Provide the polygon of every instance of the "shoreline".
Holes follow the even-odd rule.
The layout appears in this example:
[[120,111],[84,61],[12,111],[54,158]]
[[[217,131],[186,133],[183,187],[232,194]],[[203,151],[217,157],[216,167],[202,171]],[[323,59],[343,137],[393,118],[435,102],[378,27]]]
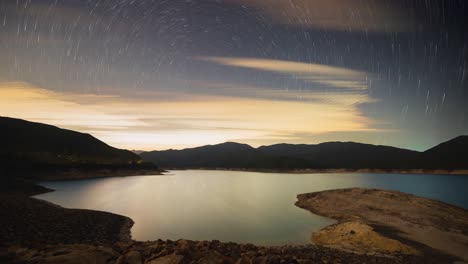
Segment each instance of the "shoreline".
[[116,171],[104,170],[99,170],[87,172],[73,170],[61,172],[50,176],[42,176],[35,181],[71,181],[78,180],[99,179],[108,178],[123,177],[146,176],[162,176],[168,171],[159,169],[153,170],[142,169],[144,170],[120,170]]
[[393,174],[406,174],[410,175],[413,174],[415,175],[419,174],[442,175],[451,175],[468,176],[468,170],[444,170],[440,169],[434,170],[412,169],[404,170],[394,170],[372,169],[295,169],[289,170],[267,169],[259,169],[237,168],[205,168],[165,168],[162,170],[169,171],[178,170],[182,171],[193,170],[200,170],[223,171],[232,171],[247,172],[270,173],[280,173],[303,174],[322,174],[351,173],[370,173]]

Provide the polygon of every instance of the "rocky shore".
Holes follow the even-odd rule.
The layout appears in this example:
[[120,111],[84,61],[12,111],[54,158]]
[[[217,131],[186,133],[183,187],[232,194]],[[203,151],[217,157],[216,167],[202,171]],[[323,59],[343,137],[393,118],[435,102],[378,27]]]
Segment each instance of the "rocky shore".
[[103,244],[112,244],[118,241],[130,241],[130,229],[134,222],[127,217],[109,213],[89,210],[73,209],[66,209],[51,203],[22,195],[10,194],[0,194],[0,245],[14,245],[35,247],[36,246],[46,244],[71,244],[76,243]]
[[439,263],[450,263],[456,260],[468,262],[468,211],[464,209],[441,202],[395,191],[355,188],[302,194],[298,195],[296,205],[313,213],[339,220],[336,224],[329,226],[312,235],[312,240],[318,245],[359,253],[366,253],[373,252],[377,254],[391,255],[397,253],[423,256]]
[[347,263],[351,264],[372,263],[380,263],[384,264],[391,263],[438,263],[415,256],[396,254],[392,258],[385,257],[355,254],[334,249],[310,245],[296,246],[262,247],[249,244],[224,243],[217,241],[191,241],[187,240],[167,241],[158,240],[150,242],[118,242],[112,245],[69,244],[65,245],[47,245],[32,247],[9,246],[0,251],[0,260],[9,263],[78,264],[86,263],[101,264],[113,263],[118,264],[187,264],[191,263],[210,264],[283,264],[290,263],[294,264],[319,263]]

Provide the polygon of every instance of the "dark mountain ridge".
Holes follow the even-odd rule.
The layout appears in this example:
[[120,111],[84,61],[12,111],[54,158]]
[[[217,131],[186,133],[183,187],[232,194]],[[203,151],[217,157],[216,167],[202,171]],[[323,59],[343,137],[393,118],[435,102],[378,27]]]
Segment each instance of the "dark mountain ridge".
[[408,170],[412,169],[435,170],[468,170],[468,136],[461,136],[440,144],[426,151],[421,152],[386,146],[349,142],[329,142],[312,145],[304,144],[279,144],[254,148],[246,144],[230,142],[180,150],[174,150],[143,152],[139,156],[131,151],[114,148],[95,138],[90,135],[43,124],[12,118],[0,117],[0,175],[19,171],[36,175],[42,172],[80,170],[92,174],[98,170],[107,170],[109,176],[122,169],[149,169],[153,170],[158,167],[144,161],[154,162],[163,168],[175,168],[238,169],[267,170],[347,169],[352,170],[366,169],[385,170]]
[[415,157],[418,152],[386,146],[380,146],[351,142],[327,142],[314,145],[299,144],[301,145],[284,144],[268,146],[264,146],[257,148],[262,152],[269,155],[279,156],[279,155],[304,159],[313,162],[323,168],[336,168],[359,169],[365,168],[374,169],[408,169],[416,162]]
[[443,169],[464,169],[468,168],[468,136],[463,135],[446,142],[444,142],[428,150],[423,153],[423,158],[426,163],[427,168],[434,169],[440,168]]
[[154,171],[157,167],[150,163],[146,163],[137,155],[130,151],[114,148],[88,134],[81,133],[40,123],[31,122],[19,119],[4,117],[0,117],[0,176],[24,176],[28,178],[40,178],[40,175],[67,174],[57,178],[82,178],[85,173],[87,177],[98,176],[104,176],[103,171],[109,176],[113,173],[118,175],[118,171],[128,173],[132,170],[150,169]]
[[154,151],[141,153],[141,157],[145,160],[156,162],[163,168],[181,169],[194,168],[256,169],[275,170],[318,169],[347,169],[354,170],[365,169],[388,170],[435,169],[453,170],[458,169],[468,169],[468,136],[461,136],[443,143],[426,151],[422,152],[387,146],[348,142],[329,142],[312,145],[304,144],[278,144],[254,148],[248,145],[231,142],[179,150]]
[[60,165],[81,163],[86,164],[127,164],[139,162],[142,159],[137,155],[127,150],[123,150],[112,147],[97,139],[90,135],[49,125],[11,118],[4,117],[0,117],[0,143],[2,147],[0,149],[0,155],[14,157],[23,160],[33,161],[37,163],[54,164]]
[[289,168],[292,166],[298,168],[308,168],[308,162],[300,158],[277,156],[278,157],[263,154],[262,152],[248,145],[231,142],[227,142],[222,144],[202,146],[203,147],[190,148],[182,150],[173,150],[149,152],[144,152],[140,154],[147,161],[156,160],[164,164],[166,168],[257,168],[255,169],[269,168],[274,164],[274,168]]

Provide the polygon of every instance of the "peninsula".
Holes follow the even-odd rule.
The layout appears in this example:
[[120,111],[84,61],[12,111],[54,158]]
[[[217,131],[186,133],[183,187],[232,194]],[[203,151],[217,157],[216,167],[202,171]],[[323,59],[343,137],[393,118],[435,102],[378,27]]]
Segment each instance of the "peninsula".
[[468,245],[468,211],[464,209],[441,202],[400,192],[374,189],[352,188],[302,194],[298,195],[296,205],[313,213],[338,220],[336,224],[331,225],[312,235],[312,241],[318,245],[354,252],[384,254],[402,253],[406,254],[431,256],[432,259],[439,259],[440,263],[444,263],[441,259],[445,254],[468,262],[468,255],[466,250]]

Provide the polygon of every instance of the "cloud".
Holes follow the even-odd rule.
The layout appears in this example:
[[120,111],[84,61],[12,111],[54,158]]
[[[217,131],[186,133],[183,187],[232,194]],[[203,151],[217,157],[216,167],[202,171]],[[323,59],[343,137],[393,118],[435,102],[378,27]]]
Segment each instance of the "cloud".
[[[282,101],[267,99],[198,95],[188,97],[159,101],[157,93],[134,99],[120,96],[65,93],[57,93],[22,82],[0,83],[0,111],[1,115],[47,123],[92,134],[107,143],[122,148],[151,150],[155,149],[178,148],[233,141],[253,140],[257,139],[259,143],[268,140],[272,143],[289,140],[293,136],[299,134],[314,134],[350,131],[377,131],[373,127],[373,121],[362,115],[356,106],[357,103],[369,102],[369,98],[365,95],[353,93],[312,93],[304,95],[315,98],[310,101]],[[266,88],[263,92],[269,92]]]
[[394,2],[398,1],[366,0],[357,1],[349,0],[227,0],[227,2],[257,8],[265,13],[275,22],[282,24],[292,25],[317,29],[334,30],[372,32],[393,32],[406,31],[411,29],[415,23],[409,11],[398,7]]
[[[293,89],[283,89],[268,87],[251,86],[226,82],[194,81],[192,82],[199,87],[203,87],[208,90],[212,94],[216,93],[231,96],[247,98],[253,98],[262,100],[281,101],[288,101],[310,103],[333,103],[346,105],[354,105],[379,102],[377,99],[369,97],[368,93],[360,90],[341,90],[332,92],[328,91],[313,90],[307,89],[303,90]],[[350,82],[349,85],[355,85],[354,83]],[[341,82],[340,85],[344,85]]]
[[[9,82],[0,84],[0,112],[3,115],[37,120],[46,122],[51,121],[56,124],[68,127],[80,126],[85,127],[90,127],[99,123],[99,126],[110,128],[123,128],[137,125],[136,120],[119,115],[111,115],[101,110],[101,106],[94,104],[87,107],[81,107],[80,101],[86,101],[91,97],[97,97],[94,95],[81,95],[77,94],[71,95],[64,95],[49,91],[45,89],[39,88],[23,82]],[[99,102],[109,100],[110,96],[101,96]]]
[[211,62],[222,65],[265,71],[289,75],[289,76],[307,81],[312,83],[325,85],[330,87],[357,90],[367,90],[367,73],[350,69],[325,65],[290,61],[253,58],[219,57],[196,57],[199,60]]

